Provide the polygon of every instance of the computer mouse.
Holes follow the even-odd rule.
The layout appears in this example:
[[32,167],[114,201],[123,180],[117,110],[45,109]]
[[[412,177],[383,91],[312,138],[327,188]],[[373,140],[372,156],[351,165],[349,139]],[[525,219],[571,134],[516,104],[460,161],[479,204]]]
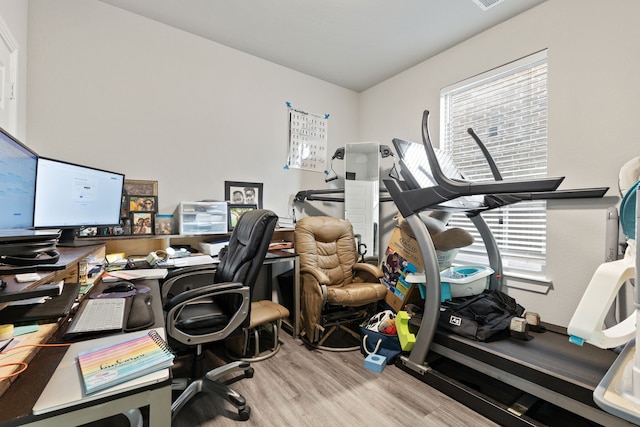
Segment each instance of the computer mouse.
[[129,292],[135,290],[135,286],[133,283],[126,281],[119,281],[110,285],[101,292],[105,293],[124,292]]

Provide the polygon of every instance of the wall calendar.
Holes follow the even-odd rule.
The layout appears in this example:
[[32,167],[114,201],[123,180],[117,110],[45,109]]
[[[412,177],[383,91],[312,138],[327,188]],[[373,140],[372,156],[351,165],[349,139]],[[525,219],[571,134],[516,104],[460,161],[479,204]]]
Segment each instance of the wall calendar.
[[324,173],[326,170],[327,156],[327,125],[329,115],[319,115],[291,108],[289,108],[289,145],[287,167],[320,172]]

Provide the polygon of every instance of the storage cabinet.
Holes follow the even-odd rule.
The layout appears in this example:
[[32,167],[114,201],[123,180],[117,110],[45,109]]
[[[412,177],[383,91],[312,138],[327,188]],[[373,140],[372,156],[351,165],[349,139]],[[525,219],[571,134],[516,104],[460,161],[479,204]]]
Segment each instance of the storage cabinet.
[[228,211],[226,202],[180,202],[174,214],[178,233],[182,235],[222,234],[228,232],[228,224],[227,219]]

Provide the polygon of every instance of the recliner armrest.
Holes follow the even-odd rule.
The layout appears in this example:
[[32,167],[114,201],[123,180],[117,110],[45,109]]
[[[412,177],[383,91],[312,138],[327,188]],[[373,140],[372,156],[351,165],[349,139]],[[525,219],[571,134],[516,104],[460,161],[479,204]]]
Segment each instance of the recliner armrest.
[[311,267],[303,267],[299,270],[301,275],[305,274],[309,274],[313,276],[317,282],[321,284],[325,284],[329,283],[330,279],[329,278],[325,273],[318,269]]
[[365,263],[357,263],[353,265],[353,269],[356,274],[361,273],[359,272],[364,272],[371,275],[377,279],[383,277],[383,272],[376,266],[371,264]]

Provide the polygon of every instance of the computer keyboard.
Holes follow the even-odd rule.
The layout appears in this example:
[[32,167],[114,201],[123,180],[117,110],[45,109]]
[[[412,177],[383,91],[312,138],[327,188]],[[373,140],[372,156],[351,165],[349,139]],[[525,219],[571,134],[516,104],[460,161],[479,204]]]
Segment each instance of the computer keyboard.
[[125,298],[104,298],[100,299],[90,299],[83,304],[78,313],[74,318],[71,325],[66,331],[66,335],[82,333],[97,332],[116,330],[121,330],[124,324]]

